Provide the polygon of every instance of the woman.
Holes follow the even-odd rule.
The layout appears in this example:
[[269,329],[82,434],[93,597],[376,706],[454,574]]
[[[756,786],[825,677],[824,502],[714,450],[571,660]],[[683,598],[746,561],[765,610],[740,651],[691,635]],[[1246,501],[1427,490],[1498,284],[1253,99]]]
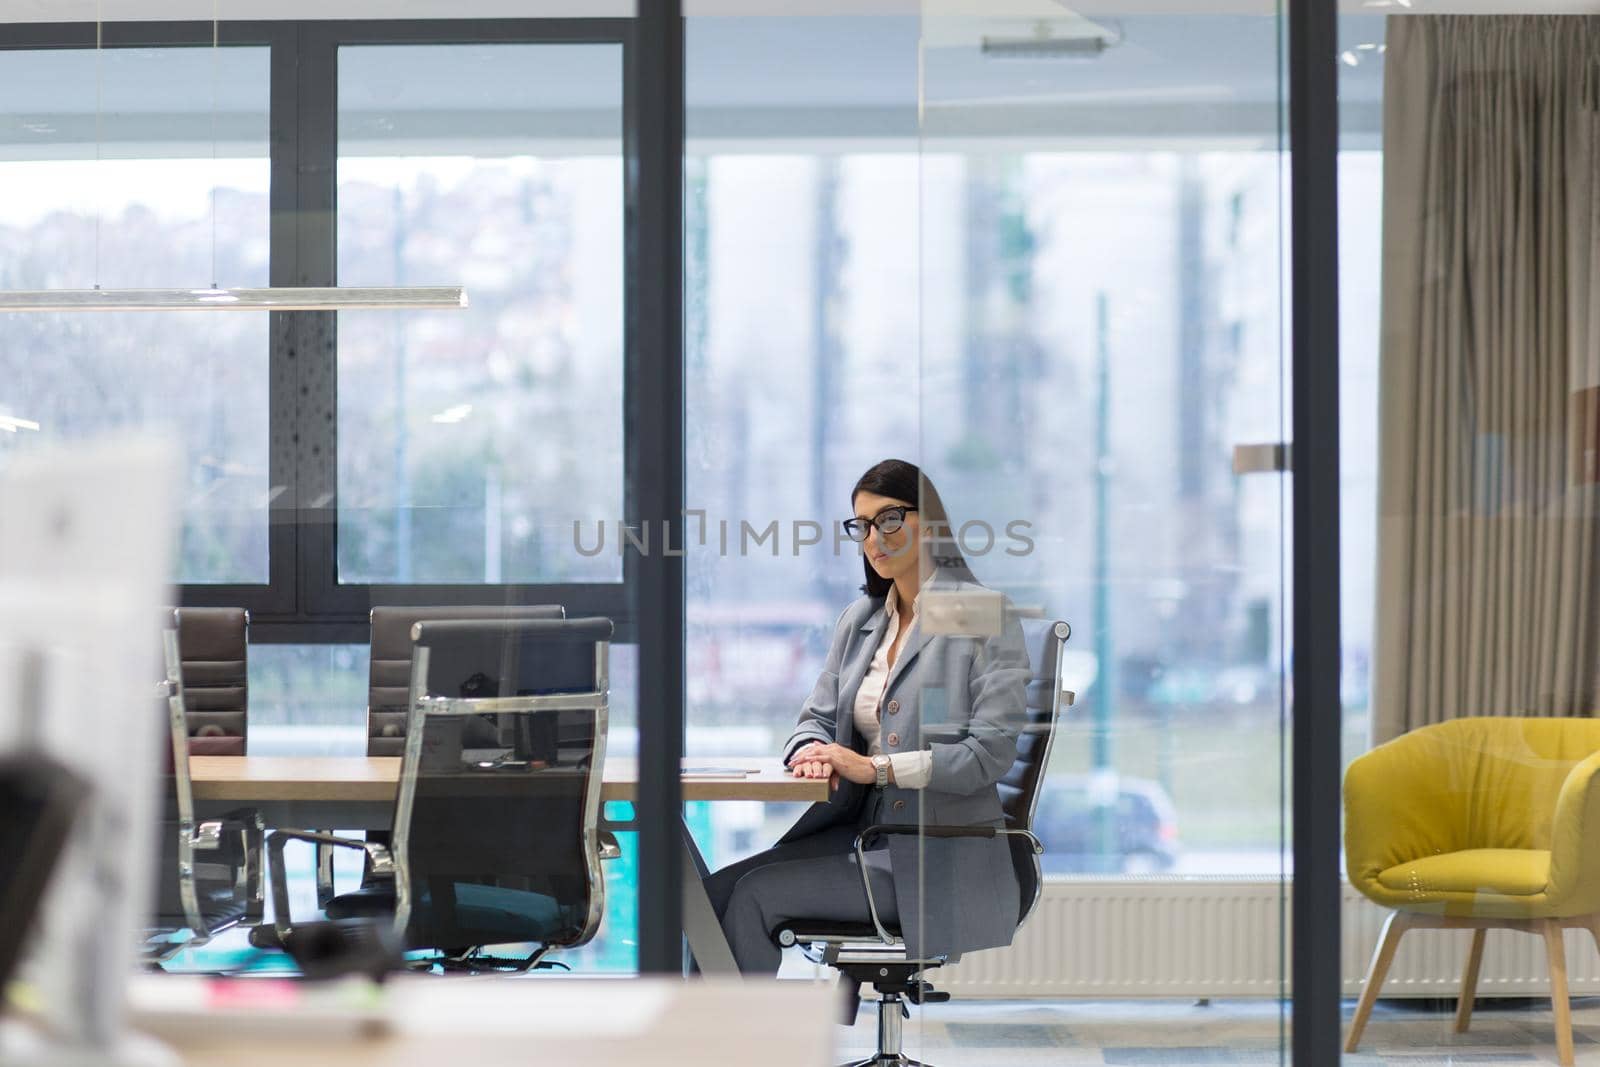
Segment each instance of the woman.
[[[865,593],[841,614],[824,668],[785,747],[785,762],[795,776],[830,781],[831,800],[813,805],[774,848],[709,875],[705,885],[742,972],[775,974],[782,956],[770,933],[784,921],[808,918],[871,921],[853,846],[857,833],[869,825],[1003,826],[997,784],[1015,762],[1029,670],[1020,627],[1007,605],[998,636],[939,636],[923,631],[918,610],[924,596],[955,591],[997,598],[977,585],[957,548],[939,496],[914,464],[888,459],[865,472],[851,494],[853,517],[844,523],[847,533],[864,546]],[[1020,894],[1005,837],[929,837],[913,833],[884,835],[866,855],[874,903],[884,925],[900,927],[911,957],[952,954],[1008,944],[1017,925]]]

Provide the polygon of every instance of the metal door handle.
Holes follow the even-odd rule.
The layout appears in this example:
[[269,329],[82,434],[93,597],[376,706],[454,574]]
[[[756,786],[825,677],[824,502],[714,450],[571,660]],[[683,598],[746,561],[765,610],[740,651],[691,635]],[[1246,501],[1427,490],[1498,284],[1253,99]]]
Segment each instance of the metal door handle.
[[1233,447],[1233,470],[1236,475],[1273,472],[1280,473],[1292,470],[1292,449],[1290,444],[1285,442],[1240,444]]

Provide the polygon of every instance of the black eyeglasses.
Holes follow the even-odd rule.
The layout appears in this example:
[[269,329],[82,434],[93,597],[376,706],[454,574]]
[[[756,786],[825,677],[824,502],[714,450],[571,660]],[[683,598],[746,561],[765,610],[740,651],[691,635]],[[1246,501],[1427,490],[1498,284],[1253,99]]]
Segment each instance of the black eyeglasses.
[[864,542],[868,537],[870,528],[875,526],[883,536],[899,532],[903,527],[906,513],[917,511],[915,506],[890,506],[882,510],[871,519],[854,518],[844,521],[842,525],[848,537],[854,542]]

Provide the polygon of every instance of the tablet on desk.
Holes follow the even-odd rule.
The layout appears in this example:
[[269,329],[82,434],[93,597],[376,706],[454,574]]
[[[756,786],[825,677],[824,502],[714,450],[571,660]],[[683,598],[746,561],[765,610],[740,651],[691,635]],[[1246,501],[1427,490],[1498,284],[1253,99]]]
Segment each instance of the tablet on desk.
[[745,778],[755,772],[747,768],[706,766],[684,766],[681,773],[685,777]]

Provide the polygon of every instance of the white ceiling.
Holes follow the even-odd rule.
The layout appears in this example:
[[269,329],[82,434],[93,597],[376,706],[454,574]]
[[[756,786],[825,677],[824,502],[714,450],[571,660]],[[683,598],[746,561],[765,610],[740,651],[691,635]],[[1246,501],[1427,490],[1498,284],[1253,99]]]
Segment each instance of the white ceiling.
[[[145,21],[272,19],[336,19],[624,17],[634,14],[634,0],[0,0],[0,22]],[[919,16],[931,20],[956,17],[1047,18],[1071,12],[1095,18],[1151,14],[1275,14],[1286,0],[1076,0],[1066,5],[1057,0],[685,0],[688,16]],[[1582,14],[1600,14],[1600,0],[1410,0],[1409,10],[1397,0],[1337,0],[1341,13]]]
[[[970,27],[991,24],[1005,34],[1056,0],[981,0],[990,17],[979,21],[954,13],[980,0],[922,0],[939,18],[919,18],[919,0],[804,0],[806,17],[694,17],[688,25],[688,133],[699,141],[759,152],[779,143],[900,145],[924,133],[996,141],[1012,136],[1032,143],[1183,140],[1275,144],[1282,130],[1281,20],[1266,14],[1218,14],[1218,8],[1266,7],[1253,0],[1081,0],[1074,9],[1110,30],[1119,43],[1092,60],[1000,59],[983,54]],[[0,64],[0,147],[37,145],[39,128],[54,130],[64,152],[82,151],[87,137],[134,143],[155,129],[255,143],[264,139],[265,72],[218,79],[208,57],[128,48],[101,57],[13,53]],[[465,138],[491,138],[498,127],[556,138],[613,140],[617,129],[617,75],[594,75],[593,57],[571,47],[487,46],[406,55],[395,85],[346,86],[343,101],[348,130],[374,142],[448,128]],[[1375,143],[1382,97],[1383,10],[1346,2],[1339,23],[1339,49],[1365,47],[1355,68],[1340,65],[1341,124],[1348,143]],[[0,0],[0,20],[100,10],[111,20],[159,11],[167,19],[205,19],[215,6],[225,19],[270,13],[287,17],[314,10],[306,0]],[[325,16],[495,15],[620,10],[632,0],[319,0],[314,13]],[[782,12],[788,0],[691,0],[689,9]],[[1411,0],[1413,11],[1502,9],[1518,0]],[[1518,10],[1600,11],[1600,0],[1543,0],[1520,4]],[[112,91],[97,105],[94,70]],[[860,10],[900,8],[900,15],[860,16]],[[848,7],[854,17],[815,15]],[[1051,25],[1079,24],[1064,14]]]
[[[1284,87],[1278,63],[1281,25],[1270,16],[1189,16],[1110,19],[1120,43],[1088,62],[999,59],[981,54],[977,39],[932,43],[917,17],[835,18],[696,18],[688,29],[688,131],[692,139],[734,150],[771,151],[776,143],[913,145],[919,133],[992,141],[1019,137],[1035,143],[1182,139],[1274,144],[1281,133]],[[618,128],[618,71],[597,73],[596,63],[618,62],[607,46],[485,45],[438,49],[385,46],[378,71],[346,83],[340,98],[345,131],[378,152],[395,139],[432,137],[447,129],[476,143],[512,132],[613,142]],[[215,136],[258,146],[264,142],[267,84],[263,57],[229,56],[220,79],[204,49],[113,49],[98,58],[91,51],[0,53],[0,143],[36,151],[44,129],[63,152],[85,151],[95,137],[148,151],[150,137]],[[1344,130],[1376,133],[1382,64],[1371,50],[1356,68],[1340,67]],[[1345,15],[1340,22],[1341,49],[1382,40],[1383,18]],[[95,90],[97,75],[106,88],[101,104]]]

